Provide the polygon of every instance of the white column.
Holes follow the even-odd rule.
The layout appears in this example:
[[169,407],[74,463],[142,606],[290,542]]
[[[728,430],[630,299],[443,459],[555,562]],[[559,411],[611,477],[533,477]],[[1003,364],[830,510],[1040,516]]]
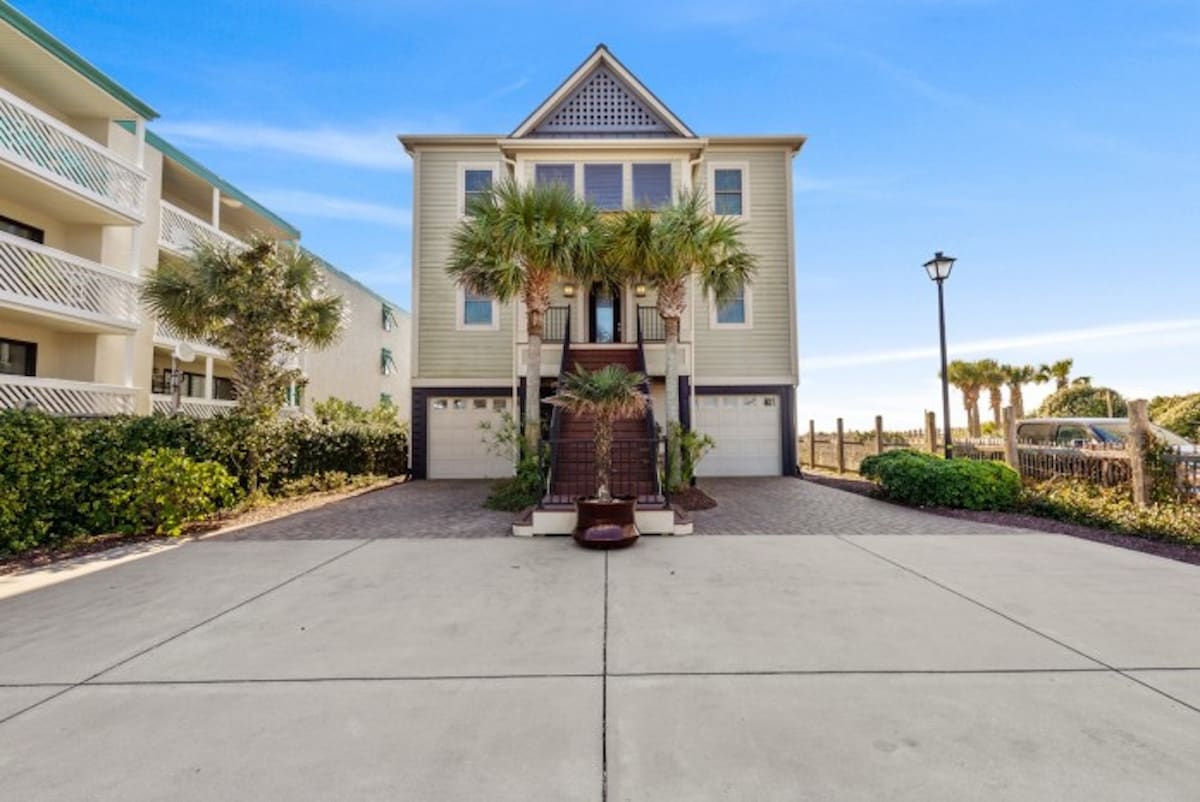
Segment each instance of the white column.
[[212,401],[214,397],[214,381],[213,368],[214,362],[212,356],[205,357],[205,398]]
[[123,383],[124,387],[134,387],[134,369],[135,339],[135,335],[127,335],[124,339],[125,343],[124,348]]

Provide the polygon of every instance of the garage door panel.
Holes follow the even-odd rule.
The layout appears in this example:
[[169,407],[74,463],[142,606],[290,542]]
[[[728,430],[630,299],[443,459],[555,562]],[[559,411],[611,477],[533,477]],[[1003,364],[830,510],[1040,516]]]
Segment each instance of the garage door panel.
[[485,441],[487,436],[480,427],[483,422],[498,428],[503,413],[509,410],[510,400],[506,397],[466,398],[447,396],[429,399],[429,443],[428,474],[431,479],[470,478],[501,478],[513,475],[513,464],[511,459],[491,453]]
[[779,475],[781,463],[781,418],[777,395],[747,394],[743,395],[697,395],[696,430],[712,437],[716,445],[697,466],[697,473],[702,476],[756,476]]

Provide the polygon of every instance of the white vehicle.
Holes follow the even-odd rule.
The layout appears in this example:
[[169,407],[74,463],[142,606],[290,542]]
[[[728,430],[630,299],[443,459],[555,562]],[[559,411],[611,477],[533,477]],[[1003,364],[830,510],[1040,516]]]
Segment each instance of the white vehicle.
[[[1121,447],[1129,437],[1130,424],[1127,418],[1096,418],[1072,417],[1068,418],[1037,418],[1020,420],[1017,425],[1017,437],[1019,442],[1037,445],[1079,448],[1090,446],[1104,446]],[[1155,424],[1151,424],[1151,429],[1155,436],[1179,452],[1189,454],[1200,453],[1200,447],[1180,436]]]

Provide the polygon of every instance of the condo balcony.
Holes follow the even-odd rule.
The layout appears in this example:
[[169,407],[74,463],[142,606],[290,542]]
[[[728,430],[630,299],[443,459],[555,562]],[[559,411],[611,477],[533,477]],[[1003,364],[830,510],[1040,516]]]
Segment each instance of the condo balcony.
[[245,244],[240,240],[222,231],[210,223],[163,200],[160,205],[160,214],[159,243],[160,247],[177,255],[184,256],[192,249],[195,244],[201,242],[217,244],[222,243],[244,248]]
[[54,318],[80,330],[125,333],[136,330],[140,322],[137,280],[132,276],[77,256],[18,237],[0,231],[0,307],[23,314]]
[[0,183],[13,193],[69,222],[124,225],[143,221],[147,186],[146,173],[105,147],[8,91],[0,87]]
[[134,413],[136,388],[81,381],[0,374],[0,408],[35,409],[52,414],[82,417],[104,416]]

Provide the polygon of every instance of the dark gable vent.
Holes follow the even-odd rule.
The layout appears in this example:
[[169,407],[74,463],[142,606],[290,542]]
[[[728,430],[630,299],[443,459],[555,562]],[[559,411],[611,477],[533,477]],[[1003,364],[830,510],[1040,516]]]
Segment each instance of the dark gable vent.
[[603,65],[596,68],[575,92],[546,118],[536,129],[535,135],[592,134],[601,136],[619,134],[665,135],[674,132]]

